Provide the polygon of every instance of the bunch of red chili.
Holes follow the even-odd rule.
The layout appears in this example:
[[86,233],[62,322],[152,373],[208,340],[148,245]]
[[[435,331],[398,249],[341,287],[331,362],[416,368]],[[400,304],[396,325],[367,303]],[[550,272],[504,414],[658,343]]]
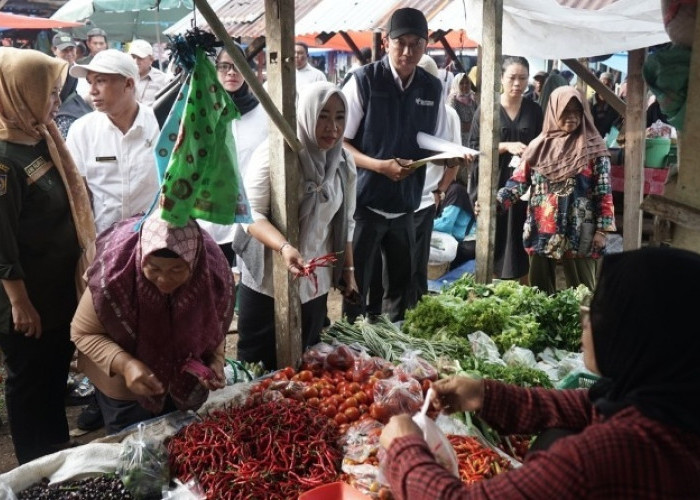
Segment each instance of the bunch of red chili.
[[194,477],[201,485],[208,499],[296,499],[301,492],[337,480],[342,453],[338,445],[337,427],[316,409],[291,399],[282,399],[254,406],[238,407],[215,411],[201,421],[186,426],[168,441],[171,472],[184,483]]
[[336,253],[330,253],[319,257],[312,258],[302,269],[300,273],[296,277],[309,277],[314,285],[315,293],[318,293],[318,279],[315,272],[316,268],[321,267],[328,267],[333,265],[337,260]]
[[469,484],[489,478],[511,468],[511,463],[494,451],[486,447],[473,437],[458,435],[447,435],[448,439],[452,445],[456,453],[458,459],[460,478],[464,483]]

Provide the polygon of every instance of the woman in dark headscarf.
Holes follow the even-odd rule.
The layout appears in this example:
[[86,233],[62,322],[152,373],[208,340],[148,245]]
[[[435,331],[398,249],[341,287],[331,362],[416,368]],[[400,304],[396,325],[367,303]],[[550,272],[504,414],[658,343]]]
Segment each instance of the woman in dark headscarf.
[[694,327],[698,294],[687,293],[687,285],[700,281],[700,254],[674,248],[645,248],[604,257],[600,280],[589,309],[582,308],[584,362],[588,368],[602,377],[590,390],[550,390],[521,388],[496,381],[457,377],[437,381],[433,386],[437,393],[435,404],[450,411],[478,411],[482,419],[501,432],[532,434],[554,426],[567,429],[574,433],[553,443],[547,450],[529,453],[521,467],[467,487],[436,462],[409,416],[393,417],[383,431],[380,442],[388,449],[385,470],[396,499],[469,498],[626,498],[631,499],[698,498],[700,483],[700,381],[700,337]]
[[574,87],[564,86],[553,90],[546,111],[542,133],[532,141],[523,154],[521,163],[503,188],[498,191],[497,200],[503,208],[508,209],[530,189],[529,205],[523,232],[524,247],[530,258],[529,283],[551,294],[556,292],[556,264],[562,261],[567,288],[583,284],[593,291],[596,277],[596,261],[601,255],[605,246],[607,232],[615,230],[614,210],[610,180],[610,162],[608,149],[596,130],[586,102]]
[[0,346],[3,352],[7,374],[5,392],[9,422],[17,459],[22,463],[57,450],[69,442],[64,396],[70,361],[74,350],[69,338],[69,323],[84,285],[82,275],[88,263],[95,236],[94,223],[86,189],[54,121],[60,102],[59,94],[67,71],[67,63],[34,50],[3,47],[0,51],[0,281]]
[[[232,120],[232,130],[236,148],[236,155],[241,176],[244,177],[254,150],[263,142],[267,140],[268,134],[268,116],[236,67],[230,55],[225,50],[221,50],[218,54],[215,62],[219,81],[230,96],[241,114],[240,120]],[[232,266],[236,263],[234,259],[235,255],[231,247],[231,243],[233,239],[233,225],[223,225],[200,220],[199,225],[205,230],[217,241]],[[240,53],[245,56],[244,52],[240,45],[235,44]]]
[[88,271],[88,288],[82,297],[71,326],[71,337],[79,351],[78,366],[93,382],[108,433],[115,433],[132,424],[175,409],[197,409],[205,400],[209,391],[224,387],[225,337],[232,319],[234,302],[232,276],[225,257],[214,241],[191,220],[182,228],[172,226],[160,218],[160,212],[154,212],[138,227],[139,217],[119,222],[99,235],[95,261]]

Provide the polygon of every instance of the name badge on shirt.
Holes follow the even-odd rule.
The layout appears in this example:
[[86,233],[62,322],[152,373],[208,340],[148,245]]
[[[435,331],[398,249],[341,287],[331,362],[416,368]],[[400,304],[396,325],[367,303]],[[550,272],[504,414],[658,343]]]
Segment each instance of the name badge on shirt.
[[420,106],[427,106],[431,107],[434,106],[434,101],[430,100],[425,100],[420,98],[416,98],[416,104]]
[[31,185],[40,179],[44,175],[54,166],[52,161],[48,161],[43,157],[40,156],[27,166],[23,168],[25,172],[28,177],[27,180],[27,185]]
[[94,158],[96,162],[116,162],[117,160],[116,156],[98,156]]

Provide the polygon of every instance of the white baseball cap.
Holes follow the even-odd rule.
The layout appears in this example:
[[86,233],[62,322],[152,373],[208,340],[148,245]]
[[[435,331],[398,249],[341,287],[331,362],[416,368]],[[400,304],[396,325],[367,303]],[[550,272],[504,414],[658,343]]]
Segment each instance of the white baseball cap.
[[141,58],[153,56],[153,49],[150,43],[146,40],[136,39],[138,40],[133,40],[130,44],[128,53],[131,55],[134,55]]
[[106,74],[118,74],[138,81],[139,75],[138,67],[132,57],[127,54],[116,49],[108,49],[99,52],[94,56],[90,63],[83,65],[73,65],[69,71],[70,75],[79,78],[85,78],[88,72],[92,72]]

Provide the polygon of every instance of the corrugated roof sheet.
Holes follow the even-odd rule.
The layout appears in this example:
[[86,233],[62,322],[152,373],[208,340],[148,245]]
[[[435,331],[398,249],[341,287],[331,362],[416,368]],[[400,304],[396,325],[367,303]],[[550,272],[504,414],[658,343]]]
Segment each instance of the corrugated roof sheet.
[[[228,33],[232,36],[244,38],[255,38],[265,34],[264,0],[210,0],[210,5],[222,22]],[[197,10],[195,14],[191,14],[176,23],[167,30],[165,34],[172,34],[183,33],[191,28],[193,15],[195,16],[197,26],[205,30],[209,29],[208,24]],[[295,0],[295,17],[297,22],[304,16],[317,4],[320,0]]]
[[[428,20],[430,29],[464,29],[464,9],[462,0],[295,0],[296,35],[305,35],[334,31],[365,31],[384,27],[395,9],[403,7],[412,7],[422,11]],[[254,38],[265,33],[264,0],[210,0],[210,5],[231,35],[246,38]],[[192,26],[191,21],[193,15],[189,15],[168,29],[167,34],[183,33]],[[208,29],[208,25],[197,10],[196,15],[197,26],[203,29]]]

